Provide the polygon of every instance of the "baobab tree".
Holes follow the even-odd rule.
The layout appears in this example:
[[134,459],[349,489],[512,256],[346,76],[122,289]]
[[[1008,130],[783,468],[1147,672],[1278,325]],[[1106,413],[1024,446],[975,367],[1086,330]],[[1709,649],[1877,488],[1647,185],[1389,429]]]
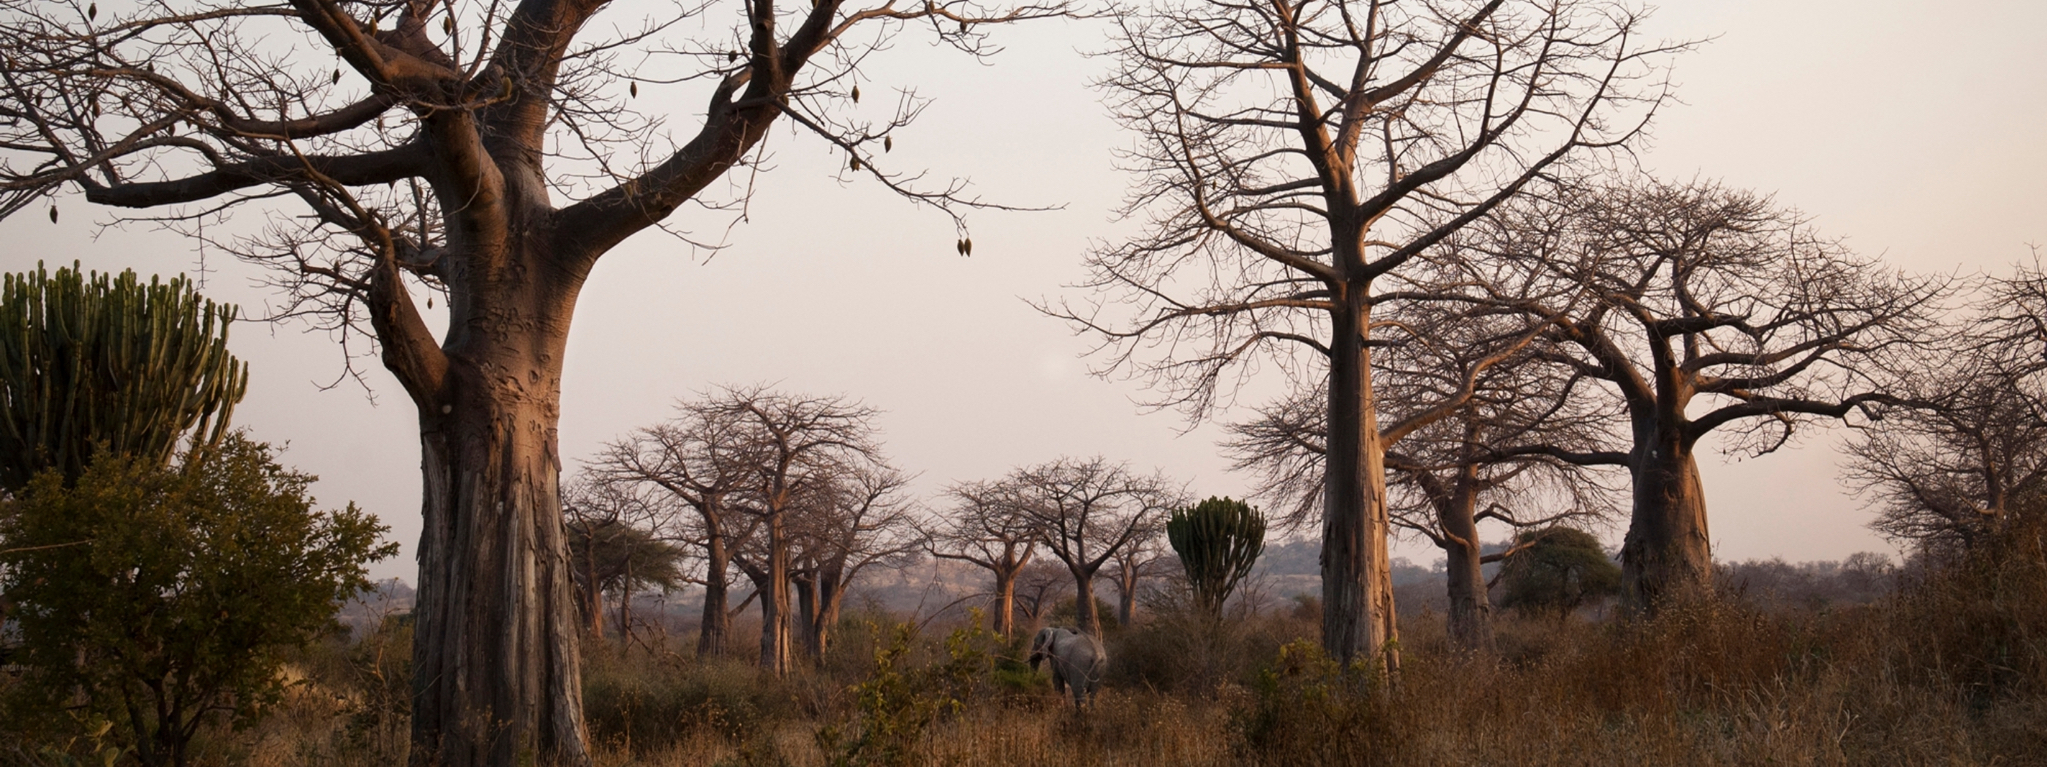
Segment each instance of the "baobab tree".
[[[879,489],[872,501],[893,503],[896,480],[882,481],[888,472],[875,441],[871,421],[877,411],[842,397],[801,395],[773,391],[763,386],[725,388],[705,397],[701,406],[708,417],[730,425],[745,479],[732,497],[732,509],[753,518],[759,526],[744,546],[733,551],[733,563],[751,579],[760,597],[762,616],[760,668],[778,675],[787,671],[796,616],[792,592],[797,538],[802,534],[803,516],[835,502],[833,496],[845,490],[842,481]],[[862,471],[875,471],[874,479],[859,480]]]
[[587,467],[597,482],[651,485],[694,512],[691,537],[704,552],[704,596],[697,649],[699,657],[724,655],[730,633],[732,613],[729,607],[732,555],[758,527],[758,518],[741,513],[736,506],[743,490],[755,481],[754,445],[737,414],[713,404],[709,397],[678,402],[676,416],[668,421],[642,428],[606,445]]
[[1513,265],[1583,289],[1569,306],[1531,295],[1497,296],[1551,321],[1541,356],[1582,376],[1597,379],[1623,402],[1629,437],[1624,446],[1590,453],[1556,445],[1523,445],[1513,452],[1585,463],[1624,461],[1631,479],[1631,516],[1622,551],[1624,605],[1638,614],[1709,586],[1712,570],[1705,497],[1694,457],[1698,441],[1710,433],[1726,433],[1730,449],[1760,455],[1784,446],[1799,425],[1818,419],[1842,419],[1863,408],[1896,401],[1878,374],[1930,339],[1945,281],[1905,276],[1819,235],[1805,218],[1763,196],[1707,183],[1675,184],[1639,179],[1598,185],[1503,210],[1488,223],[1489,237],[1469,237],[1468,247],[1482,250],[1462,262]]
[[1137,474],[1126,465],[1095,457],[1085,459],[1065,458],[1016,470],[1003,481],[1014,488],[1017,507],[1031,522],[1039,543],[1064,566],[1074,583],[1078,630],[1099,636],[1101,629],[1093,587],[1095,577],[1116,554],[1147,530],[1156,528],[1156,519],[1183,503],[1182,493],[1160,474]]
[[1116,616],[1118,625],[1128,627],[1134,619],[1138,592],[1144,582],[1168,567],[1176,565],[1178,561],[1170,557],[1164,533],[1165,515],[1153,515],[1132,537],[1128,543],[1111,553],[1108,576],[1117,589]]
[[1272,363],[1302,380],[1325,380],[1328,439],[1323,475],[1323,646],[1334,658],[1394,662],[1383,650],[1394,636],[1383,447],[1370,371],[1376,307],[1400,293],[1405,265],[1510,197],[1582,171],[1634,139],[1666,95],[1663,61],[1682,46],[1640,43],[1640,14],[1615,2],[1400,2],[1180,0],[1118,14],[1118,71],[1105,82],[1115,114],[1139,139],[1124,164],[1137,177],[1124,213],[1147,223],[1142,235],[1090,253],[1087,302],[1046,308],[1103,339],[1108,370],[1145,374],[1171,404],[1198,420],[1231,394],[1232,377]]
[[[573,607],[557,497],[559,386],[576,296],[604,253],[691,203],[720,205],[706,190],[747,159],[773,125],[785,121],[846,153],[850,173],[951,212],[966,204],[957,184],[925,188],[879,159],[921,103],[907,95],[882,119],[858,117],[860,63],[903,30],[922,30],[975,58],[986,53],[989,25],[1065,13],[1057,4],[992,9],[963,0],[909,4],[714,2],[682,6],[672,18],[593,25],[606,0],[469,1],[215,0],[190,7],[153,1],[104,12],[89,0],[5,0],[0,5],[0,147],[0,216],[19,213],[58,191],[81,190],[88,202],[197,227],[245,203],[258,203],[267,229],[220,246],[268,266],[285,297],[278,315],[307,317],[330,331],[367,333],[420,414],[425,528],[420,542],[412,720],[414,764],[509,765],[523,758],[587,764]],[[699,83],[704,102],[680,109],[674,123],[627,109],[642,82]],[[444,297],[450,318],[438,338],[414,302],[419,290]],[[685,21],[706,30],[695,40],[680,39]]]
[[[1442,416],[1401,435],[1384,434],[1391,523],[1420,535],[1443,551],[1446,559],[1447,621],[1452,642],[1469,651],[1492,647],[1491,606],[1483,567],[1516,554],[1519,544],[1488,553],[1481,532],[1490,526],[1512,541],[1520,530],[1547,526],[1572,517],[1597,515],[1610,506],[1605,478],[1554,457],[1517,454],[1511,447],[1536,444],[1590,450],[1611,426],[1611,411],[1586,378],[1538,361],[1526,345],[1495,361],[1484,335],[1487,322],[1470,312],[1411,312],[1387,315],[1387,321],[1413,330],[1377,349],[1374,377],[1391,423],[1411,422],[1411,410],[1451,398],[1461,402]],[[1325,428],[1322,391],[1305,391],[1258,410],[1255,418],[1228,426],[1232,436],[1225,444],[1238,469],[1255,473],[1260,495],[1281,503],[1281,521],[1298,525],[1320,511]],[[1470,397],[1452,396],[1469,385]],[[1506,327],[1525,332],[1523,326],[1508,321]]]
[[1037,550],[1035,522],[1019,508],[1014,485],[1003,482],[974,481],[954,484],[945,490],[953,508],[925,541],[926,551],[938,558],[966,562],[988,571],[992,579],[990,612],[995,633],[1007,637],[1014,632],[1018,575],[1032,562]]
[[874,565],[901,565],[922,549],[922,538],[915,529],[916,506],[906,494],[911,477],[882,462],[872,461],[851,466],[814,497],[815,503],[802,506],[793,522],[795,547],[793,577],[801,637],[806,652],[812,660],[822,660],[836,626],[849,588],[861,572]]
[[1960,554],[1980,550],[2016,521],[2047,506],[2047,390],[2042,375],[2047,369],[2047,330],[2038,319],[2047,315],[2047,277],[2035,266],[2021,266],[2014,275],[1986,280],[1951,336],[1888,373],[1893,393],[1908,399],[1906,406],[1886,409],[1884,419],[1862,425],[1848,447],[1847,479],[1869,500],[1877,515],[1871,526],[1888,537],[1937,554]]

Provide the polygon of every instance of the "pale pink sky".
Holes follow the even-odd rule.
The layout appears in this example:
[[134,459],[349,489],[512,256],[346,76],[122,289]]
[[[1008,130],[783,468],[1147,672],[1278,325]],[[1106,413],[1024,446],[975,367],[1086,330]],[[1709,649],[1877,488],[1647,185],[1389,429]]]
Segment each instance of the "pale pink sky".
[[[956,257],[947,220],[894,199],[866,181],[840,185],[829,176],[844,156],[781,129],[770,138],[777,160],[725,250],[707,263],[675,241],[643,234],[607,257],[582,295],[564,379],[563,458],[572,468],[602,441],[665,416],[672,399],[720,382],[777,382],[791,390],[852,394],[886,411],[880,422],[891,453],[927,490],[1065,454],[1107,454],[1190,481],[1196,494],[1241,494],[1246,481],[1225,471],[1213,426],[1191,431],[1175,413],[1138,414],[1136,384],[1086,376],[1086,343],[1021,300],[1054,295],[1082,275],[1079,256],[1089,241],[1127,232],[1109,219],[1127,180],[1111,167],[1111,149],[1127,144],[1087,84],[1107,64],[1076,53],[1103,47],[1103,27],[1089,22],[1047,23],[999,34],[1008,50],[983,68],[909,35],[874,61],[864,90],[877,94],[908,85],[936,101],[920,122],[900,134],[890,162],[971,178],[980,193],[1005,203],[1066,205],[1055,213],[973,214],[974,257]],[[1683,104],[1664,113],[1643,162],[1656,173],[1772,191],[1858,250],[1918,271],[2001,270],[2047,239],[2047,50],[2036,37],[2047,25],[2047,3],[1688,0],[1665,3],[1653,18],[1653,31],[1670,38],[1719,37],[1677,64]],[[364,359],[378,402],[350,383],[322,392],[341,370],[338,346],[295,325],[240,324],[232,346],[253,365],[254,384],[236,419],[264,440],[291,443],[286,461],[323,477],[316,491],[327,506],[354,500],[389,523],[407,552],[374,568],[378,575],[411,577],[418,527],[418,449],[411,405],[372,359]],[[1736,464],[1703,459],[1718,557],[1820,559],[1891,548],[1865,529],[1866,513],[1837,484],[1833,434],[1816,433],[1786,452]],[[0,270],[80,259],[88,268],[170,273],[196,266],[195,245],[167,232],[93,230],[108,215],[67,197],[60,226],[30,214],[0,224]],[[250,268],[212,257],[208,294],[254,306],[269,298]],[[670,105],[685,123],[700,101],[690,92],[642,86],[641,105]],[[728,221],[696,212],[673,222],[715,240]],[[1397,552],[1426,563],[1434,552],[1407,544]]]

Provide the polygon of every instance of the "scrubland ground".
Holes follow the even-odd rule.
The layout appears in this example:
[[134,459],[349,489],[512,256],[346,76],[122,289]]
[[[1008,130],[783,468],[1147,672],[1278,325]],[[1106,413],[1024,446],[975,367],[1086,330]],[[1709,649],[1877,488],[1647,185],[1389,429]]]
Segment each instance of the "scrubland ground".
[[[782,680],[762,677],[747,660],[750,648],[738,643],[726,659],[698,660],[689,641],[642,638],[622,650],[614,638],[586,642],[586,707],[599,765],[1385,765],[2000,765],[2047,764],[2047,569],[2033,556],[1964,565],[1911,584],[1873,604],[1842,608],[1761,608],[1733,595],[1675,608],[1650,621],[1501,616],[1493,653],[1459,653],[1443,634],[1441,616],[1414,615],[1403,622],[1399,668],[1388,685],[1367,668],[1339,668],[1316,650],[1314,604],[1212,623],[1163,604],[1108,639],[1114,660],[1106,688],[1089,713],[1077,715],[1022,663],[1021,638],[1005,641],[971,625],[911,627],[881,613],[851,616],[827,656]],[[404,761],[407,628],[394,621],[356,643],[338,639],[295,658],[291,669],[304,678],[276,713],[252,730],[210,732],[204,752],[208,764],[378,766]]]

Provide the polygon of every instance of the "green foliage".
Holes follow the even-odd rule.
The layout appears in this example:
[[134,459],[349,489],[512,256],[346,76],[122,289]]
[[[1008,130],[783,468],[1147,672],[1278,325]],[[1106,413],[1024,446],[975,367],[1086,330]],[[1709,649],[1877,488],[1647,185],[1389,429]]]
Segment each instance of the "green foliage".
[[1183,564],[1198,605],[1212,617],[1220,617],[1222,607],[1239,582],[1248,575],[1263,549],[1266,524],[1261,512],[1243,502],[1226,497],[1212,497],[1192,507],[1174,511],[1166,525],[1169,542]]
[[915,763],[915,749],[932,725],[944,718],[959,715],[978,694],[983,680],[992,676],[992,655],[986,650],[997,638],[983,629],[977,616],[965,627],[955,630],[946,638],[943,658],[921,666],[910,661],[917,626],[906,622],[895,627],[887,644],[876,651],[872,670],[867,678],[852,687],[856,713],[853,722],[824,726],[817,731],[815,739],[833,767],[860,765],[903,765]]
[[601,591],[620,592],[628,588],[636,592],[649,587],[671,590],[680,589],[686,583],[681,564],[686,552],[677,544],[659,539],[650,531],[616,520],[604,520],[587,523],[571,520],[565,525],[574,576],[581,584],[594,573]]
[[18,492],[44,468],[55,468],[67,482],[76,480],[98,449],[156,466],[169,465],[180,439],[188,435],[195,445],[209,449],[224,437],[233,407],[247,390],[247,367],[227,352],[226,335],[236,309],[201,298],[183,276],[142,286],[134,273],[82,275],[76,266],[49,274],[39,265],[35,272],[6,275],[0,291],[0,489]]
[[1590,600],[1616,594],[1620,588],[1621,570],[1607,556],[1597,538],[1583,531],[1569,528],[1553,528],[1548,530],[1522,533],[1516,545],[1524,548],[1509,557],[1503,566],[1501,606],[1530,613],[1567,614]]
[[208,719],[240,724],[254,721],[282,692],[277,671],[284,653],[331,631],[338,603],[369,586],[363,565],[396,552],[396,544],[378,544],[385,527],[352,505],[339,512],[315,512],[306,493],[314,477],[278,466],[268,446],[231,433],[211,453],[187,452],[181,467],[170,469],[143,458],[101,453],[68,488],[55,469],[38,475],[20,496],[0,505],[0,535],[12,547],[0,553],[0,586],[16,604],[17,662],[27,668],[10,701],[21,716],[45,715],[53,730],[73,729],[52,711],[80,712],[114,722],[111,738],[130,747],[144,765],[183,763],[186,747]]

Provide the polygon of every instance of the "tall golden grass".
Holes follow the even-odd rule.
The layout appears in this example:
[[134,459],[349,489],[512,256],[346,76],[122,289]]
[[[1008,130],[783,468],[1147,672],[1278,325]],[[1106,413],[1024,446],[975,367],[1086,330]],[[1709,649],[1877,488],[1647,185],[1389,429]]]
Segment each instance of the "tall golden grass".
[[[586,705],[599,765],[1485,765],[2047,765],[2047,559],[2034,544],[1952,565],[1872,605],[1767,610],[1727,597],[1671,607],[1653,619],[1635,621],[1500,617],[1496,652],[1473,656],[1453,650],[1437,617],[1412,615],[1403,623],[1400,672],[1390,682],[1364,668],[1341,668],[1316,650],[1312,610],[1279,610],[1216,624],[1164,607],[1111,638],[1111,680],[1092,710],[1077,715],[1020,663],[1021,647],[971,626],[907,629],[877,614],[851,619],[828,657],[782,679],[766,678],[740,659],[698,661],[683,643],[587,644]],[[213,733],[206,754],[215,763],[354,766],[400,763],[404,756],[401,665],[390,652],[405,639],[396,629],[309,653],[295,665],[306,679],[278,714],[253,731]]]

